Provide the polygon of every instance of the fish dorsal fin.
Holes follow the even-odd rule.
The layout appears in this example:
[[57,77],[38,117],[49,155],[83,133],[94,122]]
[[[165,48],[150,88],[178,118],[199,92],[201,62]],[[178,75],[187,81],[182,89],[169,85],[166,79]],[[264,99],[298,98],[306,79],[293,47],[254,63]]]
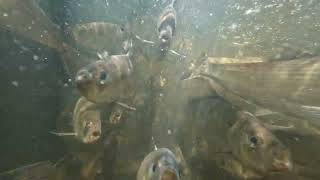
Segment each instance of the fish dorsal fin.
[[254,112],[254,116],[258,117],[272,115],[276,114],[279,112],[275,112],[268,109],[262,108],[256,108],[258,109]]
[[170,7],[172,7],[173,8],[177,1],[178,0],[171,0],[171,2],[169,6]]
[[301,105],[301,112],[303,112],[307,114],[314,119],[320,119],[320,108],[319,106],[315,106]]
[[75,136],[78,135],[74,132],[57,132],[51,131],[48,133],[50,133],[57,136]]
[[248,64],[261,63],[265,62],[262,58],[256,57],[251,57],[244,59],[230,58],[222,57],[208,57],[207,60],[210,65],[217,65],[234,64]]
[[265,124],[266,123],[262,124],[269,130],[274,131],[288,131],[293,130],[296,128],[292,125],[286,126],[281,126],[277,125]]
[[128,57],[132,57],[133,53],[132,52],[133,46],[133,42],[131,38],[129,39],[124,42],[123,43],[123,48],[124,52]]

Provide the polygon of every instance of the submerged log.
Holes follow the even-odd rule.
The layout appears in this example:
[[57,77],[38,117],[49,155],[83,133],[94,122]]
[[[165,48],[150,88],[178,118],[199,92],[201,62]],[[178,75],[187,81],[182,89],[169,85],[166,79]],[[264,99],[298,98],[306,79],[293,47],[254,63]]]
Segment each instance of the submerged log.
[[200,79],[204,79],[211,81],[210,84],[217,94],[223,97],[235,105],[244,104],[255,104],[271,110],[275,112],[279,112],[291,116],[308,120],[313,124],[320,125],[320,67],[320,57],[316,57],[312,58],[278,62],[263,62],[241,63],[241,61],[233,63],[217,63],[217,61],[208,61],[206,65],[201,68],[198,72]]

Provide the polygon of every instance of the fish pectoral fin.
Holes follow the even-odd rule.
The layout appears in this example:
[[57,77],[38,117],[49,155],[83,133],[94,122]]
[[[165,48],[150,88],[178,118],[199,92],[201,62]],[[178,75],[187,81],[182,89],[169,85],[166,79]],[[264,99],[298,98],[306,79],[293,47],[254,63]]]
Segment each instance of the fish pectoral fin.
[[229,147],[225,147],[217,149],[214,151],[216,154],[233,154],[232,151],[233,150]]
[[54,135],[61,136],[75,136],[78,135],[74,132],[58,132],[50,131],[49,133]]
[[133,36],[138,40],[142,42],[143,43],[150,44],[152,45],[156,44],[156,43],[152,41],[146,40],[137,35]]
[[272,131],[278,131],[276,130],[283,131],[293,130],[296,128],[292,125],[286,126],[273,125],[269,124],[264,124],[264,126],[268,129]]
[[317,117],[320,117],[320,107],[318,106],[312,106],[302,105],[301,107],[303,110],[304,111],[312,114]]
[[278,113],[273,111],[272,111],[268,109],[258,109],[254,114],[256,117],[265,116],[276,114]]
[[320,107],[318,106],[303,105],[287,101],[282,101],[286,109],[296,116],[300,117],[301,118],[305,118],[311,120],[313,120],[315,124],[319,125],[320,123],[319,121],[320,117]]
[[128,105],[124,103],[117,101],[116,100],[116,104],[122,107],[132,111],[136,111],[136,108]]

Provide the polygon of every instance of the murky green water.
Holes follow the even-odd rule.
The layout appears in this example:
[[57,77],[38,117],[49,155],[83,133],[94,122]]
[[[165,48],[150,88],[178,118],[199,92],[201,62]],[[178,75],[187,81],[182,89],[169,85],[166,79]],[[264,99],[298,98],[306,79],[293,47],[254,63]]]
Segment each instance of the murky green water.
[[[319,61],[320,45],[320,0],[177,0],[174,6],[177,21],[174,35],[167,53],[160,50],[157,25],[161,14],[171,1],[163,0],[9,0],[1,0],[0,5],[0,83],[0,173],[0,179],[85,179],[134,180],[142,161],[155,147],[171,149],[177,159],[182,180],[223,179],[319,179],[320,157],[318,151],[320,145],[318,120],[320,101],[316,95],[320,89]],[[227,60],[237,62],[234,66],[214,66],[214,60]],[[191,79],[203,75],[221,83],[221,87],[204,80],[199,81]],[[90,77],[88,81],[79,80],[79,69],[88,70]],[[250,58],[263,64],[255,64],[242,65]],[[79,97],[84,99],[85,103],[75,110]],[[101,74],[99,67],[107,66],[107,74]],[[42,161],[46,162],[35,166],[22,167]],[[98,117],[98,125],[94,123],[93,117]],[[240,112],[250,112],[249,118]],[[123,56],[128,53],[129,64]],[[94,65],[99,59],[103,65]],[[105,65],[108,60],[114,64]]]

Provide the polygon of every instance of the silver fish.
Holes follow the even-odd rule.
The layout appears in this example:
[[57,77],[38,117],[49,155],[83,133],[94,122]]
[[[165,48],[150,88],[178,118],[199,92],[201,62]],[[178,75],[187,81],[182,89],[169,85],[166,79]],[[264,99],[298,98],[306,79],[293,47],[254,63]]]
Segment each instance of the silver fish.
[[272,111],[282,113],[286,115],[304,119],[315,125],[320,125],[320,100],[318,94],[320,93],[319,82],[319,69],[320,57],[312,57],[314,58],[309,58],[277,62],[264,62],[242,63],[240,61],[237,63],[230,63],[226,64],[209,61],[199,73],[201,76],[205,76],[209,79],[212,90],[233,104],[240,107],[244,107],[243,104],[255,104]]
[[200,99],[199,104],[194,101],[192,107],[194,117],[191,118],[192,128],[196,138],[200,137],[200,138],[206,145],[201,156],[208,157],[204,159],[212,160],[219,166],[236,176],[244,178],[253,178],[263,177],[275,172],[280,172],[285,173],[293,170],[293,163],[291,157],[291,151],[270,131],[262,124],[262,122],[250,113],[232,108],[230,104],[220,99],[222,98],[210,97],[212,98]]
[[160,44],[160,48],[165,51],[167,51],[171,43],[172,39],[176,32],[177,16],[177,14],[174,8],[174,3],[175,5],[176,0],[172,0],[170,4],[166,7],[162,13],[159,18],[157,27],[158,27],[159,38]]
[[97,108],[96,105],[90,102],[83,97],[81,97],[76,104],[74,109],[73,116],[73,126],[77,139],[78,139],[82,142],[88,144],[93,143],[100,139],[101,135],[101,121],[100,112]]
[[121,88],[127,89],[125,86],[124,80],[128,78],[131,74],[133,69],[131,61],[128,54],[126,55],[115,55],[111,56],[103,57],[103,59],[92,63],[80,69],[76,75],[75,80],[79,92],[89,100],[96,103],[101,102],[114,102],[122,95]]
[[117,54],[122,53],[123,44],[126,40],[128,36],[125,29],[119,25],[111,23],[105,22],[92,22],[90,23],[80,24],[75,26],[71,28],[71,34],[75,42],[79,47],[84,48],[90,51],[97,51],[99,52],[104,51],[108,51],[109,54]]
[[141,164],[137,174],[137,180],[180,180],[179,170],[177,161],[174,154],[168,149],[166,148],[161,148],[152,152],[145,157]]
[[248,167],[261,174],[266,174],[274,172],[286,172],[291,171],[293,167],[291,157],[291,153],[287,147],[283,145],[281,141],[275,136],[266,128],[251,114],[240,110],[237,114],[237,122],[229,129],[228,134],[228,139],[231,150],[234,156],[246,167]]
[[2,0],[0,3],[0,13],[3,13],[0,17],[0,23],[2,28],[21,35],[27,38],[56,50],[60,54],[65,68],[69,74],[74,75],[76,71],[80,69],[81,66],[88,63],[88,58],[82,55],[74,48],[65,42],[60,27],[53,23],[50,18],[46,15],[35,0],[27,0],[23,1],[13,0]]

